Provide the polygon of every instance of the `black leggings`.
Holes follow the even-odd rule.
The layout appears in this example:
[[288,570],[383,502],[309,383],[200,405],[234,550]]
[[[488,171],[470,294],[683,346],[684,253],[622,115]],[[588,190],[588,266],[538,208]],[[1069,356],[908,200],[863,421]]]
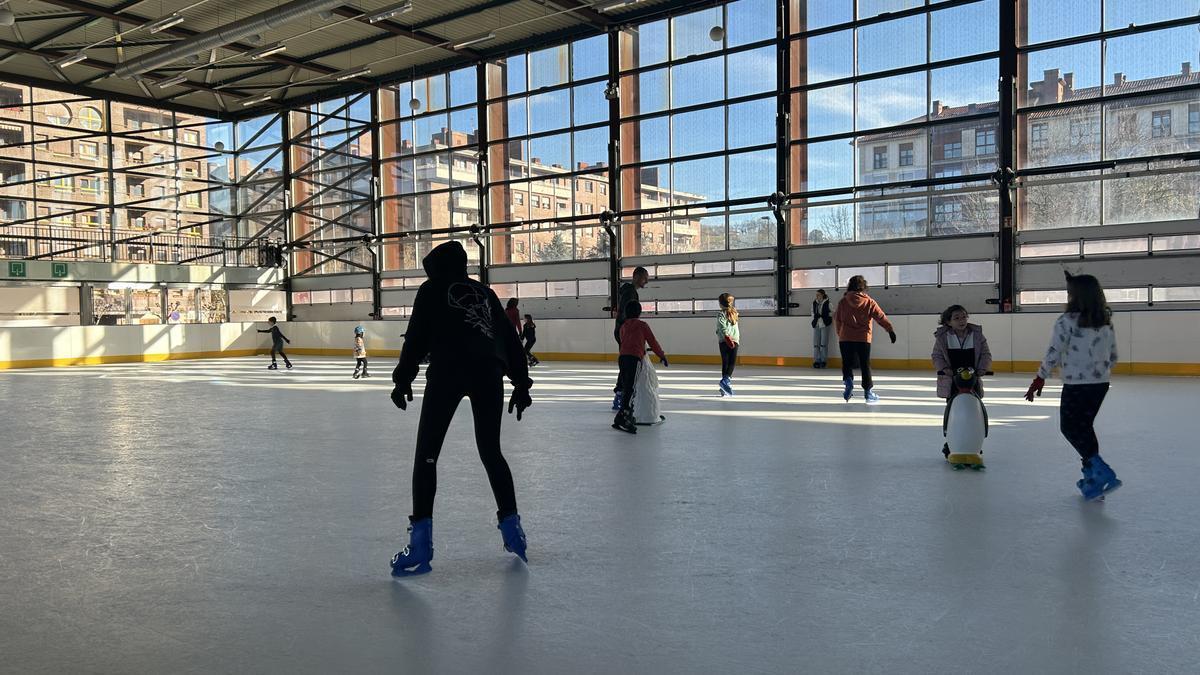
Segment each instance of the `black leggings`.
[[861,383],[864,390],[872,389],[873,383],[870,366],[871,343],[866,342],[852,342],[840,341],[839,345],[842,362],[842,372],[843,380],[853,380],[853,368],[858,367],[861,373]]
[[719,343],[722,367],[722,378],[731,378],[735,369],[739,345],[731,347],[723,340]]
[[435,365],[427,373],[427,384],[422,402],[413,473],[413,521],[432,517],[437,478],[436,465],[448,428],[460,401],[466,396],[471,402],[477,447],[496,501],[498,521],[517,512],[513,479],[508,465],[501,452],[500,435],[504,393],[502,375],[499,367],[471,372],[463,368],[438,369]]
[[637,372],[641,360],[637,356],[620,355],[618,360],[619,372],[617,388],[621,395],[621,409],[617,416],[626,415],[631,411]]
[[1085,461],[1099,454],[1099,444],[1094,429],[1094,421],[1109,389],[1109,383],[1095,383],[1097,384],[1063,385],[1060,406],[1060,430],[1063,435]]
[[533,358],[532,350],[533,346],[536,342],[536,339],[528,339],[525,343],[525,354],[529,357]]
[[284,348],[282,344],[273,344],[271,352],[272,363],[276,363],[276,354],[284,360],[285,364],[289,364],[290,362],[284,351]]
[[368,366],[368,362],[366,357],[356,357],[356,363],[355,370],[361,370],[363,374],[366,374]]

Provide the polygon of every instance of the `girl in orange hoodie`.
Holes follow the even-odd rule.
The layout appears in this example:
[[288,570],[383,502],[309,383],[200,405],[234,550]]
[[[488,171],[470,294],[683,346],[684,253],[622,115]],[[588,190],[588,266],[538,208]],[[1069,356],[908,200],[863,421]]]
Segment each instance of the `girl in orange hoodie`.
[[878,402],[879,398],[874,392],[870,366],[870,351],[872,336],[872,321],[878,322],[888,333],[892,343],[896,342],[897,337],[892,324],[877,303],[867,294],[868,284],[864,276],[856,275],[849,280],[846,292],[841,300],[833,317],[835,329],[838,336],[841,355],[844,388],[843,397],[846,401],[850,400],[853,388],[853,368],[856,362],[861,372],[862,384],[867,404]]

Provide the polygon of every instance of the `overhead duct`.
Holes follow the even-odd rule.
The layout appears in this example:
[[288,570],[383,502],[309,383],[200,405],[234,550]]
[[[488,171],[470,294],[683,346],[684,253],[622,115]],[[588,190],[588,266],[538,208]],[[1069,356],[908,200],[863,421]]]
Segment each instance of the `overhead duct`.
[[256,34],[260,34],[287,24],[309,15],[328,10],[344,4],[344,0],[295,0],[280,6],[185,39],[153,52],[126,61],[116,66],[115,73],[122,78],[132,78],[181,60],[193,55],[219,48]]

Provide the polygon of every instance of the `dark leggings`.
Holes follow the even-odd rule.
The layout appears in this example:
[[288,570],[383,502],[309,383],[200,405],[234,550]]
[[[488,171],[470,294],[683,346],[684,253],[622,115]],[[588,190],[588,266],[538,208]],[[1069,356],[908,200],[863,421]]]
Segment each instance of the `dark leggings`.
[[840,341],[839,345],[842,362],[842,372],[843,380],[853,380],[853,368],[858,367],[861,373],[861,383],[864,390],[872,389],[873,383],[870,366],[871,343],[866,342],[852,342]]
[[361,370],[363,374],[367,374],[368,363],[367,358],[363,357],[357,357],[355,370]]
[[271,352],[272,363],[276,363],[276,354],[284,360],[285,364],[291,364],[287,356],[284,352],[284,348],[282,344],[273,344]]
[[738,351],[738,345],[731,347],[723,340],[719,344],[722,367],[722,378],[731,378],[735,370]]
[[633,395],[637,372],[640,362],[639,357],[627,355],[620,355],[618,360],[619,368],[618,384],[617,386],[622,398],[620,411],[617,416],[629,414],[632,408]]
[[460,401],[465,397],[471,401],[477,447],[496,501],[498,521],[517,512],[514,487],[510,469],[501,452],[500,435],[504,393],[502,375],[498,367],[469,371],[464,368],[438,369],[434,366],[427,373],[427,382],[422,402],[413,473],[413,521],[431,517],[436,490],[436,464],[449,426]]
[[1099,454],[1099,444],[1094,429],[1094,421],[1109,389],[1109,383],[1095,383],[1097,384],[1063,385],[1060,406],[1060,429],[1063,435],[1085,461]]
[[536,343],[536,339],[530,339],[525,342],[525,354],[530,358],[534,358],[532,352],[533,345]]

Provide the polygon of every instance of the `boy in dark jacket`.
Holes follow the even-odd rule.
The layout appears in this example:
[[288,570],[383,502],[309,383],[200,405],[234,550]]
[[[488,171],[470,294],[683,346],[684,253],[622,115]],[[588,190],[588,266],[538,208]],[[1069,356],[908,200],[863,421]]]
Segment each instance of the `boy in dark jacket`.
[[[639,266],[634,270],[631,281],[620,285],[618,292],[617,302],[613,309],[615,320],[614,337],[618,344],[622,343],[621,332],[622,327],[627,318],[626,309],[631,302],[635,303],[639,302],[638,290],[648,285],[649,273],[646,268]],[[621,387],[619,379],[613,390],[615,394],[611,409],[618,412],[621,408]]]
[[641,307],[639,302],[634,301],[627,304],[625,312],[627,318],[620,329],[621,343],[619,358],[619,374],[618,383],[621,406],[614,420],[613,428],[630,433],[638,433],[632,417],[632,405],[633,391],[638,367],[644,355],[647,344],[662,362],[664,367],[669,367],[669,362],[648,324],[640,319]]
[[291,369],[293,365],[284,352],[284,343],[286,342],[290,344],[290,340],[283,335],[277,325],[277,321],[275,317],[268,318],[269,328],[265,330],[258,330],[257,333],[270,333],[272,339],[271,364],[268,369],[277,369],[276,353],[282,357],[285,362],[286,368]]
[[514,386],[508,412],[516,411],[518,421],[532,402],[528,391],[531,386],[524,351],[494,291],[467,276],[467,254],[459,242],[451,241],[435,247],[422,262],[429,279],[418,289],[398,365],[393,374],[392,402],[403,411],[412,399],[412,384],[423,358],[430,357],[417,436],[413,475],[413,511],[410,517],[410,545],[392,558],[392,575],[399,576],[429,572],[433,555],[431,518],[436,486],[436,465],[452,416],[463,397],[471,400],[478,450],[498,506],[497,515],[505,549],[526,560],[526,539],[518,516],[512,476],[500,448],[500,430],[503,411],[503,377],[506,373]]

